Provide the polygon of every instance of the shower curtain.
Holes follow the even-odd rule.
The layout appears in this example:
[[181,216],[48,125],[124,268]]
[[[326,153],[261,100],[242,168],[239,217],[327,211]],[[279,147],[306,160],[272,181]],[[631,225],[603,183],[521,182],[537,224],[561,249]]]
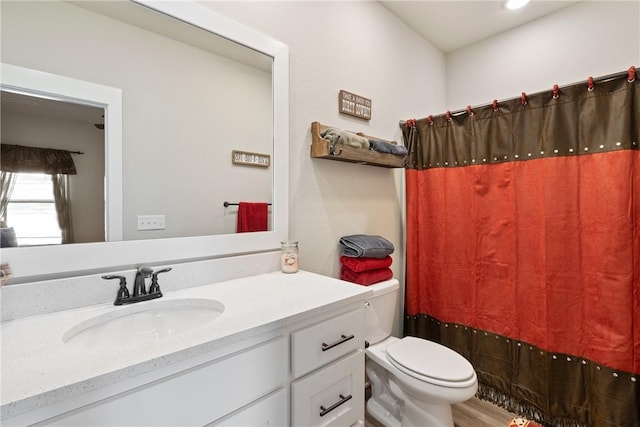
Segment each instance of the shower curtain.
[[437,341],[458,351],[472,363],[479,377],[479,396],[549,426],[638,427],[640,421],[640,82],[634,67],[627,72],[534,94],[466,111],[400,123],[408,152],[406,176],[407,208],[407,253],[405,334]]

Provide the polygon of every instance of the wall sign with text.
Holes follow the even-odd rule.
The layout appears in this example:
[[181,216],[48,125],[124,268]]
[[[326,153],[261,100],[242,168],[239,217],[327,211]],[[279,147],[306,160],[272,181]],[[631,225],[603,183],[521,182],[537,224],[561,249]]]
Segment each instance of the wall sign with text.
[[366,120],[370,120],[371,118],[372,103],[370,99],[342,90],[339,91],[339,112],[357,117]]
[[270,155],[264,154],[232,150],[232,164],[237,165],[253,166],[267,168],[270,166]]

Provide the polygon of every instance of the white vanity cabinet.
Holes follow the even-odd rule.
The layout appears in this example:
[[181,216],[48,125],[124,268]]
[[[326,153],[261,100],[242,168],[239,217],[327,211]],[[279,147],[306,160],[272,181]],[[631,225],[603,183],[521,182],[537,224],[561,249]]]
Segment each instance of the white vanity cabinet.
[[296,426],[362,426],[364,418],[364,303],[370,292],[365,288],[300,270],[295,276],[277,272],[175,291],[162,298],[177,300],[203,298],[219,301],[226,305],[223,314],[194,330],[156,342],[118,347],[82,348],[65,344],[60,337],[74,325],[115,309],[105,305],[37,316],[2,325],[3,352],[2,427],[17,426],[172,426]]
[[363,424],[364,418],[364,309],[360,308],[320,322],[292,333],[291,339],[292,361],[292,369],[295,380],[291,384],[292,405],[291,416],[291,426],[347,426]]
[[[288,350],[287,339],[281,337],[259,344],[227,356],[133,389],[47,420],[35,425],[84,427],[91,426],[172,426],[237,425],[284,425],[286,421],[286,384],[288,365],[286,355]],[[224,419],[215,421],[223,417],[231,424],[226,424]]]

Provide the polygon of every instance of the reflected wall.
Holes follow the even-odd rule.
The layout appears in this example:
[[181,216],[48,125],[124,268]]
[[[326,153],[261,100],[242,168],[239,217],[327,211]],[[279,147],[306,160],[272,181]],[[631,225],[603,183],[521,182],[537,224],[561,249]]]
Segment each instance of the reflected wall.
[[[232,149],[273,155],[272,76],[269,57],[261,64],[249,64],[221,56],[210,51],[207,37],[216,37],[208,33],[195,37],[200,43],[191,43],[189,39],[158,34],[151,25],[146,29],[64,2],[8,2],[2,1],[2,62],[66,76],[122,89],[123,119],[123,239],[131,240],[235,233],[237,207],[223,207],[223,201],[272,201],[272,169],[232,165]],[[165,230],[138,231],[137,220],[138,215],[166,215]]]

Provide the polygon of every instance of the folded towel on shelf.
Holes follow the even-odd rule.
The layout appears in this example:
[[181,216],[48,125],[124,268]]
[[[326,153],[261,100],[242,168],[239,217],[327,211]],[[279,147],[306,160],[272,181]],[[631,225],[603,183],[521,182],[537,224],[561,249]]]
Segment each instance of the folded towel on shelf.
[[357,273],[390,267],[392,263],[392,259],[389,255],[384,258],[368,258],[364,257],[358,258],[343,256],[341,256],[340,259],[341,264],[346,267],[352,271]]
[[393,273],[391,269],[385,268],[367,271],[359,273],[355,272],[344,266],[342,266],[339,279],[366,286],[393,278]]
[[342,255],[349,257],[359,257],[380,258],[384,258],[394,252],[394,247],[392,243],[383,237],[375,235],[356,234],[357,235],[342,236],[339,243],[342,247]]
[[268,231],[268,203],[239,202],[237,218],[237,232],[240,233],[245,232]]
[[392,154],[402,156],[407,156],[408,152],[407,148],[402,145],[393,144],[386,141],[373,139],[369,139],[370,149],[378,152]]
[[340,144],[356,148],[369,149],[370,147],[369,141],[365,138],[354,133],[342,130],[332,128],[328,128],[320,133],[321,137],[330,141],[332,145]]

